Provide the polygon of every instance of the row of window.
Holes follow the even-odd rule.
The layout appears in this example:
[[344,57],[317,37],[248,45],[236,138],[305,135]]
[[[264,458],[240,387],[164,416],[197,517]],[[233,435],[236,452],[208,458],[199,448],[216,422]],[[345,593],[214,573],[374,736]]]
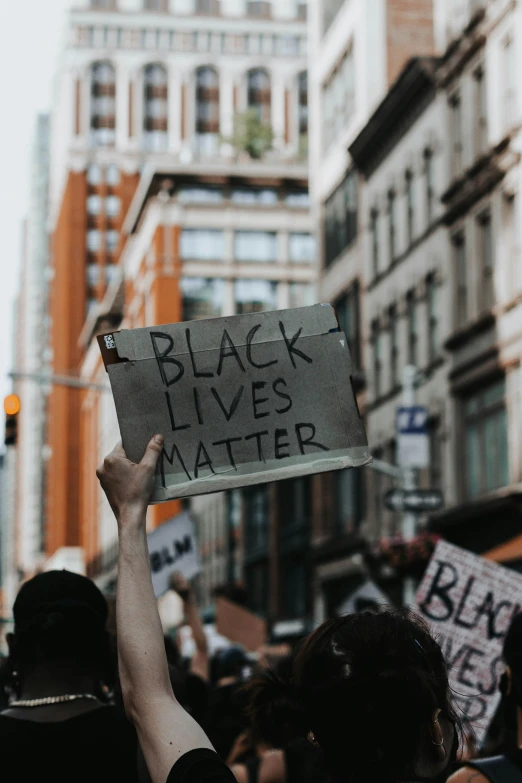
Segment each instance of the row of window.
[[[181,234],[180,247],[181,259],[189,261],[220,261],[225,259],[225,232],[218,229],[183,229]],[[278,236],[276,232],[251,231],[235,231],[234,236],[234,259],[239,262],[275,263],[278,259]],[[314,262],[316,253],[316,245],[314,236],[306,233],[290,233],[288,237],[288,256],[291,263],[309,264]]]
[[[397,305],[392,303],[387,312],[388,351],[384,350],[384,330],[380,321],[374,320],[371,326],[371,337],[373,364],[373,381],[374,395],[377,400],[385,391],[383,381],[383,369],[385,359],[389,365],[389,380],[390,390],[396,389],[401,382],[400,373],[402,366],[409,364],[423,367],[426,358],[428,365],[437,358],[440,347],[440,320],[439,287],[435,274],[429,274],[425,281],[425,299],[421,301],[413,289],[406,293],[406,348],[405,355],[401,357],[401,342],[399,338],[399,328],[400,318]],[[425,304],[427,351],[421,350],[419,344],[420,322],[420,304]]]
[[252,33],[243,34],[235,33],[222,33],[198,30],[190,32],[148,28],[142,29],[102,26],[75,27],[74,36],[74,44],[83,47],[106,49],[144,49],[150,51],[218,54],[286,57],[307,56],[307,45],[305,37],[288,34]]
[[[487,209],[477,216],[474,222],[476,255],[479,268],[478,275],[479,312],[491,309],[495,304],[494,269],[494,246],[492,232],[491,212]],[[455,302],[455,327],[462,327],[469,321],[471,307],[470,284],[473,265],[467,249],[466,233],[463,228],[452,235],[453,254]],[[504,200],[506,212],[514,212],[514,198]]]
[[[272,3],[267,0],[245,0],[244,5],[244,13],[251,18],[270,19],[272,15]],[[213,15],[219,15],[221,11],[221,5],[220,0],[194,0],[194,11],[196,14]],[[169,4],[169,0],[143,0],[142,9],[157,12],[168,12],[170,9]],[[105,10],[118,10],[118,0],[90,0],[90,8]],[[296,14],[297,18],[304,21],[307,17],[307,5],[306,0],[297,0],[296,5]]]
[[120,214],[121,208],[121,202],[120,198],[114,195],[110,195],[104,198],[96,194],[90,194],[87,199],[87,212],[89,215],[96,216],[101,214],[105,214],[109,217],[116,217]]
[[86,238],[86,242],[87,250],[91,253],[95,253],[101,251],[104,247],[106,252],[112,253],[116,252],[119,244],[120,233],[113,229],[103,232],[97,229],[91,229],[87,231]]
[[404,175],[404,186],[403,215],[406,228],[405,237],[405,247],[400,247],[398,240],[399,200],[397,190],[391,189],[387,195],[386,213],[382,216],[387,220],[387,252],[382,252],[381,215],[377,207],[372,208],[370,215],[370,227],[372,275],[376,277],[385,270],[386,256],[388,264],[392,264],[404,250],[411,246],[419,232],[420,227],[416,207],[419,203],[417,184],[423,189],[424,209],[427,229],[433,222],[435,211],[435,194],[433,152],[428,148],[424,152],[423,182],[416,183],[412,170],[408,169]]
[[[91,65],[91,84],[90,125],[93,142],[99,146],[113,145],[115,140],[116,114],[116,78],[114,66],[108,60]],[[169,98],[168,75],[166,67],[160,64],[150,64],[144,68],[143,123],[143,133],[152,137],[156,146],[166,146],[168,127],[168,102]],[[195,71],[195,132],[199,137],[212,136],[217,142],[220,126],[220,86],[218,70],[211,66],[202,66]],[[271,125],[272,109],[271,78],[267,71],[261,68],[249,70],[247,77],[247,107],[255,112],[261,122],[266,125]],[[306,134],[308,129],[308,91],[307,72],[298,75],[297,109],[300,134]],[[79,111],[80,102],[77,100],[75,128],[77,134],[82,133]],[[131,104],[130,113],[131,119],[130,136],[133,132]]]
[[[198,185],[180,186],[176,193],[178,200],[185,204],[223,204],[228,197],[233,204],[244,206],[276,206],[280,204],[280,191],[274,188],[252,187],[244,186],[231,188],[230,192],[218,186]],[[286,190],[283,197],[286,206],[297,208],[310,208],[310,199],[308,191],[304,189]]]
[[[219,317],[224,313],[225,299],[225,280],[218,278],[205,278],[181,277],[181,288],[183,303],[183,321]],[[273,281],[250,279],[234,280],[234,299],[237,314],[255,313],[278,310],[278,283]],[[307,283],[289,283],[289,307],[301,307],[310,305],[314,303],[314,290],[312,285]]]

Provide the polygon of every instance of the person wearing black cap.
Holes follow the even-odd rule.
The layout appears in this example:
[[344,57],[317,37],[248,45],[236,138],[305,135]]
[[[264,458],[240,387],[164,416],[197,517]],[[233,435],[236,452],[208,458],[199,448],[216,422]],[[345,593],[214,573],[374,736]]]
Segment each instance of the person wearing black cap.
[[448,783],[507,783],[522,783],[522,612],[513,619],[505,638],[503,648],[503,659],[506,667],[500,682],[505,729],[515,734],[515,750],[504,755],[477,761],[466,761],[464,766],[449,779]]
[[8,635],[9,659],[14,694],[7,709],[0,714],[0,774],[2,780],[23,783],[43,778],[59,783],[72,781],[103,783],[116,780],[137,781],[137,740],[134,730],[120,710],[108,704],[106,689],[112,679],[109,639],[106,629],[108,610],[106,600],[93,582],[87,578],[64,570],[41,573],[22,585],[13,607],[14,633]]

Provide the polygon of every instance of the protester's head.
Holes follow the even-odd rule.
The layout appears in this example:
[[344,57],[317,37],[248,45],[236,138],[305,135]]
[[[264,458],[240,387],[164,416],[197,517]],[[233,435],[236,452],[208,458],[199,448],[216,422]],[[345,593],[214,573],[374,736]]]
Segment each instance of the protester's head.
[[241,679],[245,669],[250,667],[250,661],[242,648],[234,646],[229,648],[221,653],[218,658],[216,674],[218,681],[231,678],[236,679]]
[[441,650],[419,618],[404,612],[366,612],[327,621],[310,636],[296,655],[291,680],[284,681],[272,673],[261,675],[250,684],[250,714],[256,734],[268,739],[278,748],[299,736],[307,737],[322,748],[326,762],[335,778],[351,782],[378,780],[382,783],[433,778],[442,772],[456,753],[458,720],[451,703],[446,667]]
[[101,677],[107,669],[110,654],[106,626],[108,614],[107,601],[91,579],[63,570],[42,573],[25,583],[20,590],[13,606],[15,629],[9,640],[11,661],[21,677],[40,665],[68,665],[82,669],[86,673]]

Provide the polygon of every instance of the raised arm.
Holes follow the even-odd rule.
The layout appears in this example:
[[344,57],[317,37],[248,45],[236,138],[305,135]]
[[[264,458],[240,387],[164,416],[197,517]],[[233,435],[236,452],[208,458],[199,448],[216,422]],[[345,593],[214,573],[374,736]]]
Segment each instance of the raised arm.
[[200,748],[213,749],[210,741],[200,727],[178,703],[171,688],[160,620],[152,584],[146,533],[146,512],[153,491],[155,468],[164,443],[161,436],[156,436],[149,444],[141,463],[137,466],[129,461],[120,445],[108,456],[97,472],[98,477],[116,517],[119,535],[119,547],[117,603],[118,650],[121,685],[127,715],[136,727],[141,745],[153,783],[165,783],[174,763],[186,752]]
[[193,674],[197,674],[202,680],[209,681],[209,667],[208,644],[196,599],[194,591],[191,585],[185,577],[179,573],[175,573],[172,578],[172,589],[176,591],[183,601],[185,620],[190,627],[195,645],[195,652],[191,660],[191,664],[190,669]]

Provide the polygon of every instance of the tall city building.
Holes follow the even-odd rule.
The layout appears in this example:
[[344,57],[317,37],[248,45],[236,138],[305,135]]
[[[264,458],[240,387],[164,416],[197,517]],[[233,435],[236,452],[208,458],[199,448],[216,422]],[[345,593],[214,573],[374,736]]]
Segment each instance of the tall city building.
[[[82,548],[87,572],[101,581],[110,581],[115,561],[116,532],[112,516],[95,478],[95,467],[119,437],[114,407],[95,336],[103,331],[298,305],[314,301],[315,237],[310,228],[307,155],[308,108],[306,3],[291,0],[272,2],[237,0],[173,0],[169,2],[122,1],[79,3],[69,14],[68,39],[58,76],[52,124],[51,209],[53,282],[51,299],[53,372],[81,377],[83,389],[54,385],[49,401],[46,548],[48,557]],[[203,584],[206,600],[229,567],[216,567],[230,522],[226,495],[192,504],[205,545]],[[155,526],[182,509],[178,502],[152,508],[149,525]]]
[[16,463],[16,474],[10,473],[9,480],[13,487],[11,513],[6,516],[4,537],[9,554],[4,567],[5,580],[12,585],[17,575],[33,573],[42,564],[44,549],[44,516],[46,391],[41,377],[47,372],[50,359],[47,345],[48,321],[47,311],[49,276],[48,196],[49,188],[49,153],[50,135],[48,114],[37,117],[31,152],[28,214],[23,226],[21,268],[15,316],[15,331],[12,370],[20,376],[15,381],[14,389],[20,398],[21,410],[18,420],[17,446],[9,446],[5,466],[9,472]]
[[[348,150],[411,57],[433,55],[439,21],[432,0],[321,0],[310,7],[309,29],[310,33],[310,188],[313,200],[314,217],[319,239],[320,300],[331,302],[336,308],[340,325],[348,338],[355,370],[353,380],[361,411],[366,412],[369,399],[364,347],[367,292],[364,271],[366,248],[363,238],[366,217],[361,211],[362,181]],[[315,503],[310,566],[315,618],[319,620],[335,612],[349,593],[360,584],[368,520],[371,513],[367,500],[366,471],[350,470],[325,477],[315,477]]]

